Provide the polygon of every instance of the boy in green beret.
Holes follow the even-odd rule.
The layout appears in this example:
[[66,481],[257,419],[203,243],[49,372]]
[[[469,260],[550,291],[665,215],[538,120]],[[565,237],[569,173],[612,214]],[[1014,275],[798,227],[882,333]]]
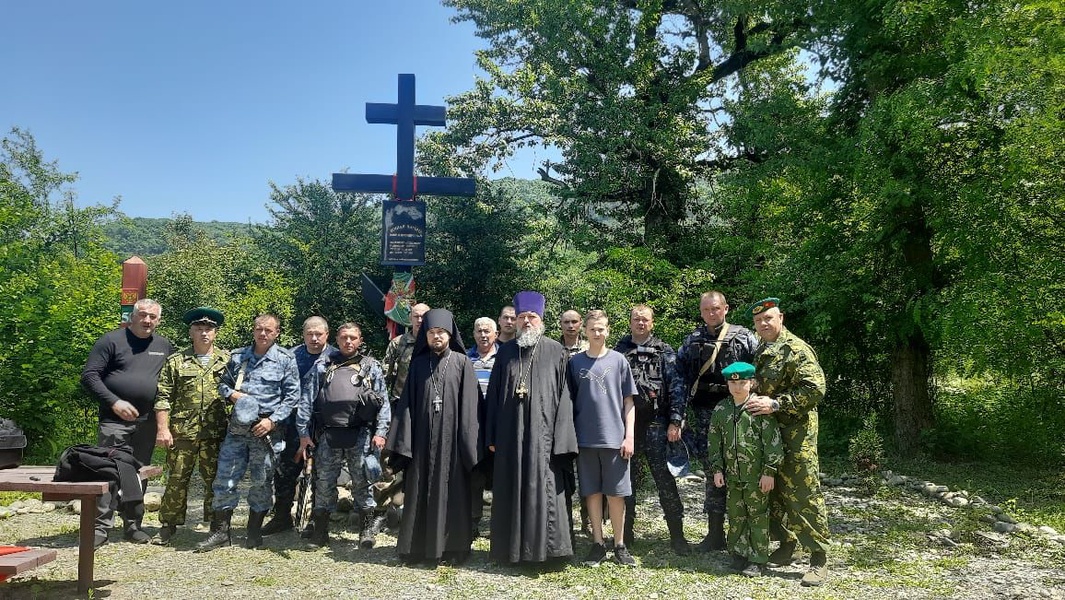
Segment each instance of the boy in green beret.
[[753,395],[755,367],[747,362],[736,362],[722,370],[734,402],[720,402],[712,414],[709,432],[709,452],[714,473],[714,485],[719,488],[727,485],[727,511],[729,522],[727,546],[732,554],[732,568],[746,576],[756,577],[761,575],[769,557],[769,493],[774,487],[776,471],[783,458],[783,450],[777,421],[769,416],[753,416],[745,410],[746,403]]

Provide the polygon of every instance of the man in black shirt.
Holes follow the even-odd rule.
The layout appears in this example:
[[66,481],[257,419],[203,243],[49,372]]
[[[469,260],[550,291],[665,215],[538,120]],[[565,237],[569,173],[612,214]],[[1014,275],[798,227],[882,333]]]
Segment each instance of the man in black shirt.
[[[135,457],[145,465],[150,464],[157,431],[153,408],[159,373],[167,357],[176,350],[169,340],[153,333],[160,322],[161,306],[153,300],[141,299],[134,306],[128,327],[114,330],[101,337],[95,344],[89,355],[81,377],[82,386],[99,402],[98,446],[126,445],[131,448]],[[98,547],[107,542],[108,531],[112,527],[118,499],[106,492],[98,499],[95,542]],[[137,543],[147,543],[151,537],[140,529],[144,504],[138,504],[137,508],[123,514],[125,540]]]

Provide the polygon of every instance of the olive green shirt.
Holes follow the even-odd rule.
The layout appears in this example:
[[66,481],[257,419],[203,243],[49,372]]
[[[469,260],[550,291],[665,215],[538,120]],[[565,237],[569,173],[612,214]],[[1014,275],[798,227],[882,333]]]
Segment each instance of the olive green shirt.
[[218,388],[220,378],[230,357],[229,351],[214,348],[206,365],[201,363],[192,348],[188,347],[169,356],[160,373],[154,410],[169,412],[169,427],[174,438],[188,440],[220,440],[224,438],[227,424],[226,401],[219,395]]

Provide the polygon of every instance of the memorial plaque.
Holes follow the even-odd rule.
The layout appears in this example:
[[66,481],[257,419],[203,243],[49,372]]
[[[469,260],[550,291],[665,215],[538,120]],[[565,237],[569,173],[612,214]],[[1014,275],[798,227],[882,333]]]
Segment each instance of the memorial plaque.
[[382,265],[392,265],[420,266],[425,264],[426,203],[419,201],[384,201],[383,206],[382,247]]

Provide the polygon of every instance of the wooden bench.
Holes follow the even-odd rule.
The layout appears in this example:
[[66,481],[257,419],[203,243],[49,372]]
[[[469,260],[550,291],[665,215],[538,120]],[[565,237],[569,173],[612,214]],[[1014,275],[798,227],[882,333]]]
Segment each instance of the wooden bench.
[[0,556],[0,575],[7,577],[29,571],[56,559],[57,553],[56,549],[31,549],[24,551]]
[[[81,507],[78,550],[78,592],[87,592],[93,583],[94,557],[95,549],[94,544],[96,507],[97,499],[109,489],[107,482],[53,482],[55,467],[49,466],[21,466],[16,468],[0,470],[0,491],[24,491],[41,493],[43,501],[67,501],[76,499],[81,502]],[[143,466],[139,473],[142,480],[161,475],[162,466]],[[34,567],[44,563],[38,562]]]

